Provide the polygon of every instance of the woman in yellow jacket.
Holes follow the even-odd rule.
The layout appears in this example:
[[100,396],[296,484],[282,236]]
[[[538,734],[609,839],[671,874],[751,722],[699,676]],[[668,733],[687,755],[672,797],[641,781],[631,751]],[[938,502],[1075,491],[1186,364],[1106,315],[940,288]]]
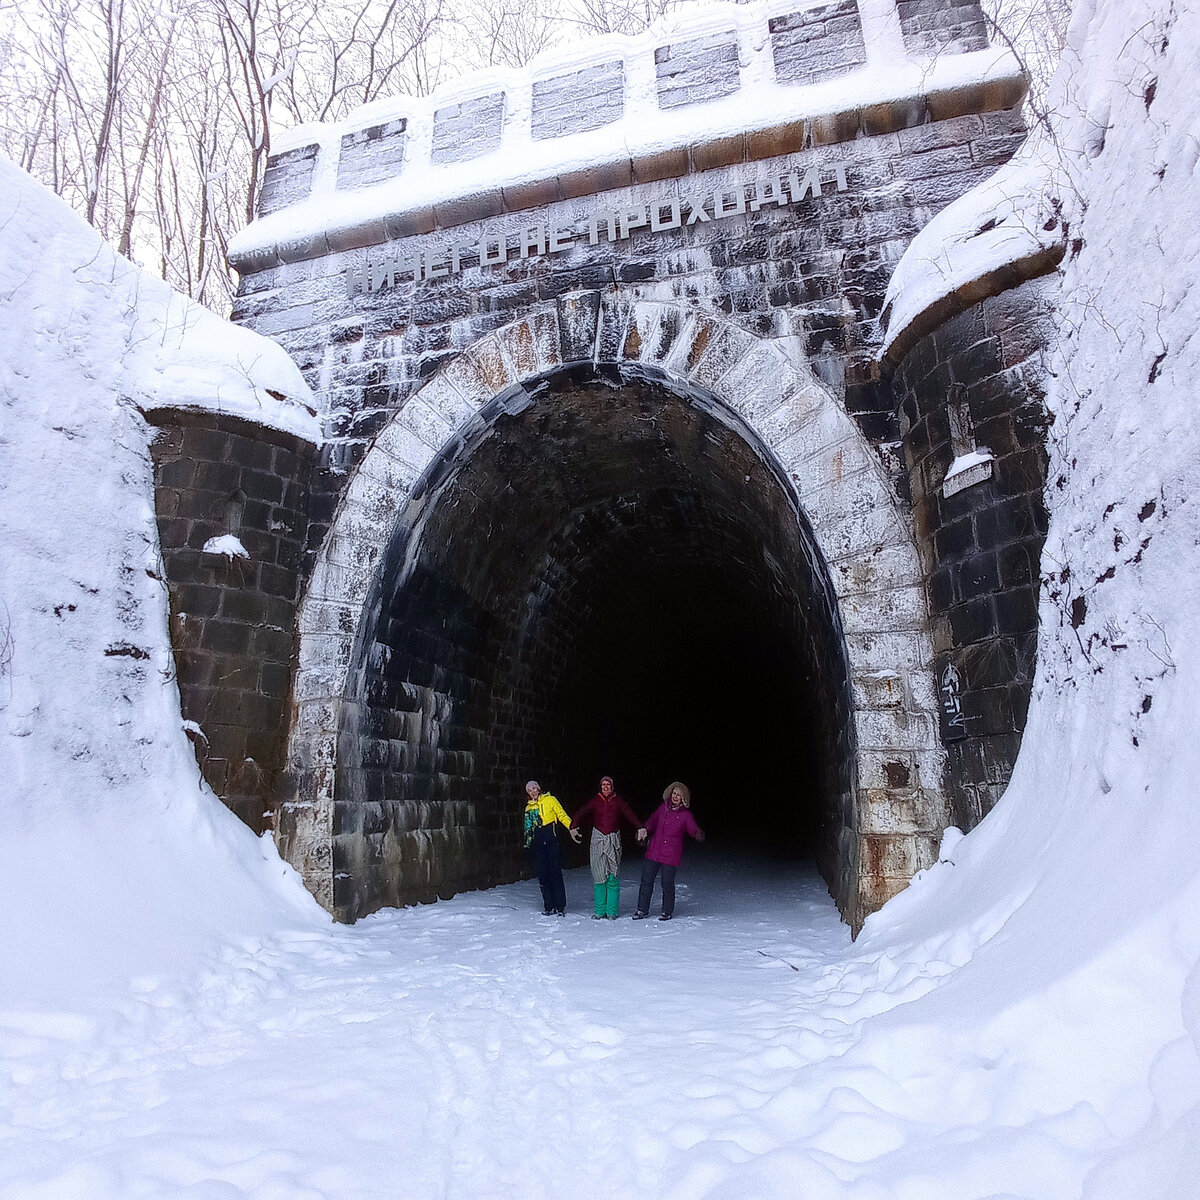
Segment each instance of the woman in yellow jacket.
[[539,782],[530,780],[526,785],[527,802],[524,812],[524,843],[526,848],[532,850],[542,895],[545,915],[564,915],[566,902],[564,881],[562,875],[560,849],[555,830],[556,823],[561,823],[577,843],[581,840],[581,831],[571,828],[571,821],[554,795],[541,792]]

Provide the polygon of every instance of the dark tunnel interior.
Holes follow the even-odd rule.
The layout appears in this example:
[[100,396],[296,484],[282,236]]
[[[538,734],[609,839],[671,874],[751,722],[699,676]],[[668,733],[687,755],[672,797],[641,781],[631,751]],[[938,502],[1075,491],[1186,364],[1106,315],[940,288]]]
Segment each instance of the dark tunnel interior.
[[[497,414],[454,458],[397,530],[361,631],[354,665],[355,702],[344,705],[335,796],[335,871],[362,880],[359,911],[513,879],[523,871],[519,832],[524,780],[535,777],[572,811],[594,792],[601,774],[614,775],[618,790],[644,819],[673,778],[689,783],[696,818],[715,841],[791,860],[815,854],[827,874],[848,805],[852,755],[845,657],[833,594],[803,516],[745,429],[693,398],[680,397],[651,381],[567,377],[538,394],[522,412]],[[362,835],[381,823],[390,832],[380,839]]]

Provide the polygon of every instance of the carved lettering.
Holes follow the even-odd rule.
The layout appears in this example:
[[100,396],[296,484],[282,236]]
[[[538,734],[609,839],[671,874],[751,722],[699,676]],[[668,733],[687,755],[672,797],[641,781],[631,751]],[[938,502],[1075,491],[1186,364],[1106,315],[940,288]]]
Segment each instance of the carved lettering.
[[839,193],[849,190],[847,167],[842,161],[825,165],[794,166],[785,177],[778,175],[754,181],[750,187],[740,184],[705,195],[688,195],[617,210],[595,210],[573,228],[539,223],[515,233],[483,231],[479,243],[453,243],[441,249],[431,246],[402,253],[387,243],[362,262],[346,267],[346,293],[349,298],[395,286],[405,274],[417,279],[438,279],[461,274],[468,259],[476,259],[481,267],[504,266],[515,248],[521,259],[562,253],[580,242],[586,232],[588,245],[598,246],[603,232],[610,244],[630,237],[635,230],[658,233],[759,211],[768,204],[783,207],[811,197],[821,197],[824,184],[834,185]]
[[[650,207],[650,232],[659,232],[672,229],[679,228],[681,224],[681,208],[679,199],[653,202]],[[662,219],[662,212],[664,208],[669,209],[669,215],[666,219]]]

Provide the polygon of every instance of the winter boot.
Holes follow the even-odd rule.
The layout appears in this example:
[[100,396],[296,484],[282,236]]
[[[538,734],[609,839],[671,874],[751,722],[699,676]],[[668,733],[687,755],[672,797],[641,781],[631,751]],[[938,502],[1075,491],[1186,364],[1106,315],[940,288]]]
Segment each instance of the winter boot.
[[599,918],[606,917],[607,891],[608,884],[603,882],[594,884],[594,915]]
[[[609,874],[604,886],[606,893],[606,903],[605,912],[608,918],[615,919],[619,916],[619,904],[620,882],[616,875]],[[597,894],[597,911],[599,911],[599,898]]]

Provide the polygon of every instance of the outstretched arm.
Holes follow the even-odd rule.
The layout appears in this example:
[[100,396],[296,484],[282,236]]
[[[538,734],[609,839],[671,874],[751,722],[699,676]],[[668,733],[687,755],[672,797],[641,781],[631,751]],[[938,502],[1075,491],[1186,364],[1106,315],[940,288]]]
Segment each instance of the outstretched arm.
[[644,828],[642,824],[630,807],[623,799],[618,798],[619,811],[623,820],[637,833],[640,838]]
[[594,820],[594,809],[595,803],[594,799],[587,802],[577,810],[575,816],[571,819],[570,826],[573,835],[587,820]]

